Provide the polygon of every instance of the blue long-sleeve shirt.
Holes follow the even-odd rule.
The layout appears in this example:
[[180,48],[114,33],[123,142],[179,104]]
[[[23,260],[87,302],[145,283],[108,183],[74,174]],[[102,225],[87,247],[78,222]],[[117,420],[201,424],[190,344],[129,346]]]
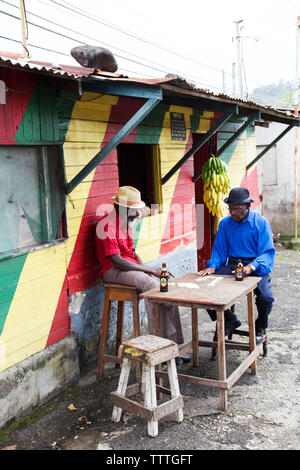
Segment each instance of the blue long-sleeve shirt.
[[216,270],[226,263],[229,256],[237,258],[255,258],[251,263],[256,269],[254,273],[258,275],[268,274],[272,271],[274,264],[275,251],[271,227],[268,221],[258,213],[250,210],[245,220],[240,223],[236,222],[229,216],[221,220],[213,247],[211,257],[207,264],[208,267],[214,267]]

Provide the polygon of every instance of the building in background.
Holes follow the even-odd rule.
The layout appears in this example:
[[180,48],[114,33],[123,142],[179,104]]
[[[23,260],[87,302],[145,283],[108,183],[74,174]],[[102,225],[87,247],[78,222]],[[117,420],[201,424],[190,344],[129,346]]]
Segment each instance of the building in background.
[[[270,221],[274,235],[279,233],[283,236],[294,236],[294,174],[295,132],[291,131],[268,151],[257,164],[259,193],[261,200],[261,213]],[[259,153],[287,127],[280,123],[270,122],[269,128],[257,127],[256,131],[257,153]],[[298,183],[298,213],[299,215],[300,197],[299,191],[300,187]],[[300,166],[300,152],[298,151],[298,173]],[[300,221],[298,216],[298,234],[300,229]],[[300,142],[298,142],[298,149],[300,148]]]

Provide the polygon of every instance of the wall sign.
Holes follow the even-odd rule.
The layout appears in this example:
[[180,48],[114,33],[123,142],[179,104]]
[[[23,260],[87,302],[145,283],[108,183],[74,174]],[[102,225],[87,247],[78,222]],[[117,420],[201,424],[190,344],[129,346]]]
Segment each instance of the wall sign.
[[171,117],[171,126],[172,140],[178,140],[182,141],[186,140],[186,133],[185,118],[183,113],[178,113],[172,112],[170,113]]
[[6,86],[4,81],[0,80],[0,104],[6,104]]

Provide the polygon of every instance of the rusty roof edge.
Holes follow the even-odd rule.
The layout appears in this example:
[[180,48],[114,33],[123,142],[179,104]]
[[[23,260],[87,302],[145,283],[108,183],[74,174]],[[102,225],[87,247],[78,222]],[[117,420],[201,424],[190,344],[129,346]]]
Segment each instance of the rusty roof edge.
[[179,94],[195,98],[200,98],[213,100],[219,102],[238,105],[239,107],[246,108],[254,110],[258,110],[262,112],[262,114],[268,114],[281,117],[300,122],[300,119],[290,112],[285,112],[277,109],[270,106],[259,104],[251,101],[247,101],[237,98],[221,94],[216,94],[210,90],[193,89],[189,89],[180,87],[170,84],[162,84],[161,86],[163,90],[172,94]]
[[167,93],[188,96],[192,98],[200,98],[230,104],[235,104],[242,108],[246,109],[259,110],[264,115],[284,118],[288,121],[292,121],[300,123],[300,119],[292,114],[272,107],[245,100],[220,93],[216,93],[211,90],[198,88],[194,84],[190,83],[185,79],[180,77],[167,77],[143,79],[136,77],[130,77],[120,74],[102,71],[98,69],[81,67],[82,66],[64,65],[58,64],[57,68],[53,63],[19,59],[19,60],[4,56],[0,56],[0,65],[6,67],[39,73],[47,74],[58,78],[72,79],[76,80],[81,79],[90,82],[100,81],[98,80],[126,83],[138,83],[150,86],[160,87]]

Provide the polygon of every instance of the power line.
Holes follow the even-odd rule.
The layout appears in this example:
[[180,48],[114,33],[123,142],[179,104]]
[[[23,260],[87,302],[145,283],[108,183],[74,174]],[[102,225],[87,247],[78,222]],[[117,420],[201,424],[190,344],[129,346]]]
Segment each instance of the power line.
[[[66,54],[62,52],[46,48],[33,44],[27,44],[31,47],[51,52],[65,56],[66,56],[70,57]],[[122,68],[121,70],[124,72],[135,73],[133,74],[143,75],[149,78],[149,76],[139,72]],[[0,35],[0,38],[3,39],[18,43],[18,44],[22,44],[22,41],[13,39],[14,38],[10,38],[3,36]],[[251,94],[250,93],[251,99],[255,99],[259,103],[264,104],[263,100],[259,97],[255,95]],[[226,88],[223,92],[228,91],[226,92],[231,92],[230,88]],[[216,87],[214,88],[219,88],[221,91],[221,87]],[[153,77],[151,78],[155,78],[157,77]]]
[[[114,24],[106,21],[101,18],[95,16],[91,16],[87,14],[87,12],[71,4],[64,0],[60,0],[64,3],[69,6],[69,7],[62,4],[54,0],[46,0],[49,2],[54,3],[53,7],[61,11],[56,5],[58,5],[63,8],[67,10],[75,13],[78,15],[83,16],[97,23],[99,23],[111,28],[115,29],[119,32],[121,32],[135,38],[135,39],[140,40],[156,47],[169,53],[173,54],[186,60],[194,63],[203,67],[211,69],[215,71],[223,73],[224,69],[219,68],[205,64],[194,59],[178,53],[177,51],[172,50],[154,42],[147,39],[141,37],[129,31],[125,30]],[[250,82],[254,84],[260,84],[251,78]],[[227,75],[232,76],[232,71],[226,71]],[[45,4],[44,0],[36,0],[41,3]],[[152,61],[151,62],[157,65],[162,66]],[[181,72],[175,72],[179,74],[183,72]]]
[[[81,36],[92,40],[95,41],[95,38],[76,31],[63,25],[57,23],[49,19],[43,17],[27,10],[27,13],[31,14],[33,16],[48,22],[54,25],[62,28],[65,30],[72,32]],[[102,41],[97,41],[106,46],[120,51],[130,55],[138,59],[144,60],[142,59],[145,59],[132,53],[119,48],[110,44],[106,43],[101,40]],[[1,2],[9,5],[14,7],[15,8],[19,9],[19,7],[8,2],[4,0],[0,0]],[[151,63],[155,65],[162,66],[162,65],[156,62],[150,61],[152,60],[147,59],[149,63]],[[115,53],[116,57],[124,58],[123,56],[119,56]],[[159,71],[163,70],[157,69],[155,70]],[[129,60],[127,57],[124,59]],[[165,73],[165,71],[162,72]],[[84,44],[86,43],[81,43]]]
[[[29,44],[28,42],[28,46],[36,48],[50,52],[56,53],[61,55],[68,56],[67,54],[54,50],[32,44]],[[22,44],[22,41],[18,40],[17,40],[3,36],[0,36],[1,39],[3,39],[15,42],[21,44]]]
[[97,16],[92,16],[88,15],[85,11],[68,3],[69,2],[63,1],[63,3],[70,6],[66,6],[54,0],[47,0],[50,2],[60,6],[67,10],[72,11],[93,21],[97,23],[103,24],[105,26],[110,28],[143,42],[177,56],[207,68],[217,71],[222,72],[222,69],[202,63],[192,58],[188,57],[173,50],[169,48],[163,46],[152,41],[137,35],[127,30],[120,28],[119,26],[112,23],[108,22]]
[[[226,90],[223,90],[222,87],[214,83],[210,82],[192,74],[190,74],[188,79],[192,78],[203,86],[208,86],[221,91],[226,92],[232,93],[232,90],[230,88],[226,88]],[[86,45],[86,43],[74,38],[58,32],[37,24],[30,22],[28,23],[34,26],[43,29],[51,33],[56,34],[63,37],[81,44]],[[158,71],[163,73],[170,72],[170,70],[162,69],[158,69],[157,67],[153,67],[147,64],[135,61],[127,57],[121,56],[116,54],[116,56],[121,58],[127,61],[132,62],[138,65]],[[88,36],[84,35],[64,26],[35,14],[31,12],[27,12],[43,20],[51,23],[57,26],[73,32],[78,35],[88,37],[86,38],[92,39]],[[39,46],[34,45],[30,45],[31,47],[35,47],[46,51],[53,52],[69,57],[69,55],[63,53]],[[19,20],[19,18],[7,12],[1,11],[0,12]],[[0,1],[16,8],[19,8],[4,0],[0,0]],[[172,67],[172,70],[178,74],[181,74],[181,72],[175,71]],[[163,65],[152,62],[157,65],[163,67]],[[139,72],[139,74],[146,76],[144,73]],[[138,58],[140,57],[130,53],[130,54]],[[129,71],[128,70],[121,67],[123,71],[124,70]],[[132,73],[138,73],[136,72],[128,71]],[[124,51],[127,55],[128,51]],[[220,68],[215,70],[221,70]],[[252,83],[258,83],[253,81]]]
[[[44,26],[39,25],[28,20],[28,24],[47,31],[53,34],[55,34],[73,41],[78,43],[78,42],[84,45],[88,44],[75,38],[71,37],[59,32],[51,30],[51,29]],[[160,69],[144,63],[116,54],[116,56],[125,60],[150,69],[158,71],[164,74],[168,73],[171,70],[164,69]],[[194,75],[190,73],[189,77],[205,85],[212,86],[217,89],[221,90],[222,88],[216,84],[214,84]],[[19,20],[18,17],[10,13],[0,10],[0,13],[7,15],[15,19]],[[172,68],[175,73],[180,74],[180,72]],[[54,23],[58,26],[62,27],[64,26]],[[3,3],[8,3],[7,1]],[[163,67],[160,63],[159,65]]]
[[[124,60],[132,62],[138,65],[140,65],[165,74],[172,69],[174,73],[178,74],[182,74],[182,72],[176,70],[172,67],[168,70],[150,66],[150,65],[133,60],[127,57],[115,54],[117,58],[118,57]],[[72,30],[72,29],[43,17],[32,12],[28,12],[28,13],[38,18],[48,22],[54,25],[64,29],[72,32],[78,35],[95,41],[95,39],[82,33]],[[63,34],[35,24],[36,23],[31,23],[33,26],[41,28],[53,33],[64,37],[70,40],[78,42],[86,46],[86,43],[79,40]],[[193,74],[189,74],[189,78],[201,83],[221,89],[220,86],[209,82]],[[106,43],[102,41],[98,41],[103,45],[114,48],[120,51],[130,55],[138,59],[143,60],[141,57],[119,48]],[[159,67],[164,67],[163,65],[148,59],[148,63],[156,65]],[[0,0],[1,2],[9,5],[15,8],[19,9],[20,8],[4,0]],[[13,15],[9,15],[15,18],[18,18]],[[258,82],[251,81],[253,84]],[[220,71],[222,69],[214,69]],[[231,76],[231,74],[227,72],[228,75]],[[41,3],[45,4],[44,2]]]

